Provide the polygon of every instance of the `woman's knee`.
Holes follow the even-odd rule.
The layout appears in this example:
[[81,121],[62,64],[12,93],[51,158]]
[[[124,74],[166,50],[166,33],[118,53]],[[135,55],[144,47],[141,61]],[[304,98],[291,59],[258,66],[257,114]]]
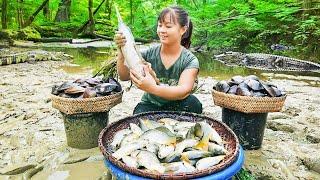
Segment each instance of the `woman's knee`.
[[157,111],[158,109],[159,108],[155,107],[155,105],[149,103],[145,103],[141,102],[139,103],[138,103],[134,109],[133,114],[144,113],[144,112]]

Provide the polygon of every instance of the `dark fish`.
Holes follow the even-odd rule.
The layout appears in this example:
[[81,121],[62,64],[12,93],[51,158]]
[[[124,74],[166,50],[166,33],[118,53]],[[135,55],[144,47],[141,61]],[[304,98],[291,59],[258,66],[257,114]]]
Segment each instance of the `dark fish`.
[[232,85],[234,86],[231,86],[228,92],[230,94],[236,94],[236,93],[238,86],[236,85]]
[[224,93],[228,92],[228,91],[230,87],[226,81],[221,81],[217,83],[216,86],[216,90],[222,92],[226,92]]
[[275,96],[278,97],[282,95],[281,91],[276,87],[271,86],[271,87],[274,91],[275,92]]
[[262,90],[263,88],[263,87],[259,81],[252,79],[247,79],[249,80],[245,80],[245,82],[251,89],[255,91]]
[[79,78],[72,82],[72,81],[65,82],[60,85],[54,85],[52,88],[51,93],[58,96],[68,98],[88,98],[104,96],[114,94],[122,91],[121,85],[118,81],[111,77],[107,78],[103,80],[101,78],[97,77],[95,78]]
[[266,84],[267,83],[262,83],[263,86],[267,93],[270,97],[275,97],[276,96],[276,92],[274,90],[271,86]]
[[95,87],[95,91],[99,94],[103,95],[107,95],[111,94],[112,91],[117,88],[117,85],[109,83],[102,83],[104,84],[100,84]]
[[245,79],[241,76],[235,76],[231,78],[231,82],[232,80],[234,84],[239,84],[243,82],[244,80]]
[[77,84],[72,82],[64,82],[63,84],[58,87],[57,91],[61,92],[65,90],[74,86],[77,86]]
[[83,94],[83,98],[91,98],[96,96],[96,91],[92,88],[86,88]]
[[104,81],[112,84],[116,85],[118,86],[114,89],[115,90],[113,91],[120,92],[122,91],[121,84],[112,77],[108,77],[106,81]]
[[257,80],[258,82],[259,78],[255,75],[250,75],[244,78],[246,79],[250,79]]
[[58,90],[59,86],[58,85],[54,85],[52,88],[51,94],[58,95],[59,95],[59,91]]
[[86,89],[80,86],[73,86],[69,88],[64,91],[66,94],[72,94],[83,93],[85,90]]
[[247,84],[243,82],[241,83],[240,83],[237,89],[236,93],[237,95],[246,96],[252,96],[251,91],[250,93],[249,88]]
[[86,79],[82,78],[78,78],[80,79],[77,79],[73,82],[76,83],[80,84],[86,81]]
[[85,81],[86,82],[89,84],[90,84],[90,86],[94,87],[95,86],[102,83],[102,80],[97,78],[90,78]]

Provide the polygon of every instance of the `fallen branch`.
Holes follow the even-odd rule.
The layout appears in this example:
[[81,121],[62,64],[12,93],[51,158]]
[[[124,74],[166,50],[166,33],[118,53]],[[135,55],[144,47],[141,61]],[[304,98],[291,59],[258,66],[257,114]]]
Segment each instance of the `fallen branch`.
[[106,36],[97,34],[95,33],[93,33],[94,36],[107,40],[112,40],[113,42],[113,38],[111,37]]
[[72,42],[72,44],[83,44],[93,42],[100,41],[103,39],[101,38],[95,38],[97,39],[92,39],[87,41],[79,42]]
[[[146,43],[150,43],[154,41],[152,40],[139,38],[135,38],[135,41],[137,42]],[[94,33],[93,35],[100,38],[108,40],[112,40],[113,42],[113,37],[110,37]]]
[[67,42],[72,43],[72,38],[42,38],[38,39],[34,38],[29,38],[28,40],[35,42],[42,42],[46,43],[55,42]]

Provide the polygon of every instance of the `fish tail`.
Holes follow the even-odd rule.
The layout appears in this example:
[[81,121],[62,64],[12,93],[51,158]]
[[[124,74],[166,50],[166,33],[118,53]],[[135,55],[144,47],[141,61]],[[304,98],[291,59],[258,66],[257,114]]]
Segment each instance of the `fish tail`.
[[115,5],[116,15],[117,15],[118,23],[122,23],[123,21],[119,12],[117,5],[115,3],[114,7]]

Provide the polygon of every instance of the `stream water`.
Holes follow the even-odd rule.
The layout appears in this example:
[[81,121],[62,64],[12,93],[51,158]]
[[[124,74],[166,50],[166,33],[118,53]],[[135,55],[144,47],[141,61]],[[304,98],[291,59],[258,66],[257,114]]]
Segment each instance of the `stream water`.
[[[320,73],[312,72],[278,72],[266,71],[251,69],[244,67],[231,67],[227,66],[220,62],[215,60],[207,54],[196,53],[195,55],[198,57],[200,65],[200,77],[211,77],[218,80],[226,80],[236,75],[240,75],[245,76],[254,74],[263,80],[278,79],[284,79],[300,81],[308,83],[311,86],[320,87],[320,83],[317,79],[317,77],[320,77]],[[74,56],[74,59],[70,65],[61,67],[64,71],[68,73],[75,74],[79,73],[86,72],[93,69],[94,73],[98,71],[104,63],[111,59],[115,57],[115,51],[111,48],[81,48],[73,49],[51,48],[50,50],[62,51]]]

